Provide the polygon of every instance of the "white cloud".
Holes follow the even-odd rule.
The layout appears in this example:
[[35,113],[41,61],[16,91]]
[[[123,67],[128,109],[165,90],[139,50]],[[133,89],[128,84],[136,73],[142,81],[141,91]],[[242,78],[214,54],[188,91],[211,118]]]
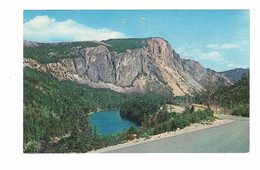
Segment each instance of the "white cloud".
[[[204,47],[202,46],[197,45],[193,45],[183,44],[185,45],[178,48],[176,49],[179,49],[175,51],[180,52],[182,53],[180,53],[181,57],[193,59],[197,61],[206,60],[210,60],[216,62],[224,61],[223,60],[223,58],[220,52],[216,51],[206,52]],[[219,47],[218,45],[212,44],[207,45],[212,48],[215,47]]]
[[224,59],[220,56],[222,55],[217,51],[212,51],[214,52],[205,53],[201,53],[198,55],[198,59],[201,60],[212,60],[218,62],[218,61],[222,61]]
[[209,53],[208,52],[209,56],[214,57],[220,57],[221,56],[219,52],[218,51],[214,51]]
[[210,44],[206,45],[206,48],[216,48],[220,47],[216,44]]
[[50,18],[46,15],[42,16],[37,16],[31,20],[23,24],[24,28],[24,39],[27,40],[41,42],[51,42],[68,41],[72,41],[95,40],[103,40],[113,38],[124,38],[127,36],[126,35],[120,32],[113,31],[106,28],[99,29],[95,29],[76,22],[70,19],[67,20],[62,22],[57,22],[54,18]]
[[238,48],[238,45],[234,44],[226,43],[222,45],[214,44],[210,44],[206,45],[206,48],[223,49],[227,49]]
[[237,48],[237,45],[233,44],[224,44],[220,47],[223,49],[226,49]]

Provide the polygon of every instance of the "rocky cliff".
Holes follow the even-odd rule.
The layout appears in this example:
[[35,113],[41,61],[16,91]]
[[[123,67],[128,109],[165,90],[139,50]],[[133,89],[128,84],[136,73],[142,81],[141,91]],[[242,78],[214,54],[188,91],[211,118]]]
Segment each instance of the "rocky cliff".
[[[221,75],[214,71],[203,67],[197,62],[190,60],[181,59],[179,55],[175,52],[167,41],[161,38],[148,38],[139,42],[145,44],[140,48],[128,48],[126,51],[120,52],[109,50],[111,45],[104,42],[95,42],[95,44],[89,47],[84,47],[80,45],[75,47],[72,43],[66,46],[62,46],[62,44],[58,44],[59,50],[58,52],[50,48],[54,45],[48,43],[48,49],[45,44],[40,44],[29,42],[24,43],[24,48],[36,48],[40,50],[41,46],[43,46],[50,51],[44,57],[50,59],[54,57],[58,58],[57,62],[45,63],[37,59],[32,57],[38,54],[35,52],[29,55],[24,53],[24,67],[30,67],[51,75],[61,81],[64,80],[69,80],[95,88],[108,88],[115,91],[126,93],[131,93],[135,92],[142,93],[152,92],[166,95],[171,94],[176,96],[189,95],[196,91],[199,91],[203,89],[203,81],[206,79],[210,79],[215,82],[229,85],[232,84],[225,76]],[[56,49],[57,43],[55,43],[55,48]]]

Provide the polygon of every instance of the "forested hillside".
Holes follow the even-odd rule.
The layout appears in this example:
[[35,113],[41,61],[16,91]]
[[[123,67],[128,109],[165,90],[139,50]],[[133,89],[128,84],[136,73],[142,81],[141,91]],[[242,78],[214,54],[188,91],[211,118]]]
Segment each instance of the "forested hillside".
[[220,86],[216,92],[215,91],[214,98],[215,102],[219,105],[232,110],[232,114],[240,116],[245,116],[249,117],[249,85],[250,87],[249,79],[249,75],[245,74],[243,74],[240,80],[233,85],[229,87],[225,86]]
[[[90,88],[84,85],[80,85],[70,81],[59,81],[51,76],[26,67],[24,70],[24,148],[25,152],[31,152],[31,149],[36,147],[38,152],[45,152],[45,150],[54,137],[60,137],[81,131],[89,131],[90,135],[88,140],[92,142],[92,130],[87,121],[87,113],[96,111],[100,109],[110,109],[119,108],[127,95],[109,90],[96,89]],[[35,147],[29,147],[33,144]]]

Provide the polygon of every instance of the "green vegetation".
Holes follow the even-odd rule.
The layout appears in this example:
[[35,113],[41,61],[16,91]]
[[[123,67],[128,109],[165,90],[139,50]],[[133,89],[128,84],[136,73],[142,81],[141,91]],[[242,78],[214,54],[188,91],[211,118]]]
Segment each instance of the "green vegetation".
[[135,122],[140,125],[144,122],[148,120],[151,115],[157,112],[164,103],[163,99],[159,96],[151,94],[149,95],[141,96],[137,96],[133,97],[128,100],[121,106],[120,113],[121,117]]
[[94,47],[98,46],[98,44],[91,42],[83,41],[81,42],[59,43],[54,43],[50,44],[48,43],[41,43],[37,44],[40,46],[32,47],[24,47],[24,58],[30,58],[36,60],[41,63],[43,64],[48,63],[53,63],[57,62],[61,59],[72,58],[77,58],[81,56],[78,53],[79,50],[88,47]]
[[212,82],[208,83],[208,84],[205,91],[199,94],[194,95],[193,99],[192,99],[194,103],[207,105],[209,108],[211,104],[212,105],[219,108],[220,106],[220,110],[216,110],[217,113],[221,112],[222,113],[230,113],[237,116],[242,116],[249,117],[249,75],[247,74],[243,74],[241,78],[241,79],[231,86],[227,86],[221,85],[217,87],[213,86]]
[[213,112],[209,110],[200,111],[189,113],[191,112],[184,112],[183,114],[173,113],[169,113],[165,110],[161,110],[158,115],[149,122],[146,123],[143,128],[143,131],[145,131],[150,135],[154,135],[166,132],[178,130],[176,129],[180,128],[178,129],[182,129],[187,126],[188,126],[193,123],[201,123],[206,121],[207,122],[214,120],[213,116]]
[[108,48],[110,52],[114,51],[119,53],[124,52],[126,52],[127,49],[132,49],[143,48],[147,47],[146,39],[144,38],[129,38],[125,39],[111,39],[103,41],[104,43],[112,45],[109,47]]
[[250,117],[249,116],[249,105],[247,104],[243,104],[245,105],[236,105],[233,110],[233,113],[231,114],[238,116]]
[[[71,141],[79,141],[78,137],[85,137],[89,142],[89,146],[82,150],[97,148],[93,142],[97,142],[99,138],[88,124],[87,119],[87,112],[94,112],[99,109],[110,109],[119,108],[126,97],[126,95],[109,90],[96,89],[90,88],[85,85],[80,85],[70,81],[59,81],[49,75],[25,67],[24,72],[24,152],[48,152],[52,147],[51,143],[54,137],[59,137],[66,136],[66,134],[70,134],[68,145],[70,145]],[[67,152],[74,151],[75,147],[67,147]],[[86,132],[88,136],[82,134]]]
[[214,97],[215,103],[221,106],[231,110],[233,115],[250,117],[249,116],[249,77],[247,74],[243,74],[240,80],[233,85],[229,87],[225,86],[220,86],[216,92],[215,91]]
[[194,109],[186,110],[183,114],[173,113],[169,113],[166,109],[165,104],[165,100],[162,98],[158,98],[152,95],[147,95],[142,97],[133,98],[129,101],[127,101],[123,104],[121,108],[120,113],[122,117],[135,122],[142,125],[139,131],[139,136],[145,137],[162,133],[169,131],[173,131],[179,128],[181,129],[193,123],[200,123],[206,121],[213,121],[213,112],[207,109],[200,111],[194,112]]

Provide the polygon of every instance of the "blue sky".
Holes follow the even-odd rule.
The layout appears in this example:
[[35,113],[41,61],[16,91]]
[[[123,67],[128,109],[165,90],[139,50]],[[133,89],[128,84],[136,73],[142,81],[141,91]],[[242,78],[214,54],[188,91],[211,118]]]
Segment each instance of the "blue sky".
[[24,39],[29,41],[44,42],[78,41],[83,40],[100,40],[112,38],[118,38],[135,37],[139,38],[154,37],[161,37],[165,39],[170,43],[174,50],[180,54],[181,58],[186,58],[198,61],[205,67],[218,71],[222,71],[237,68],[249,68],[249,10],[115,10],[105,10],[101,11],[97,10],[79,11],[60,10],[56,11],[42,11],[24,11]]

